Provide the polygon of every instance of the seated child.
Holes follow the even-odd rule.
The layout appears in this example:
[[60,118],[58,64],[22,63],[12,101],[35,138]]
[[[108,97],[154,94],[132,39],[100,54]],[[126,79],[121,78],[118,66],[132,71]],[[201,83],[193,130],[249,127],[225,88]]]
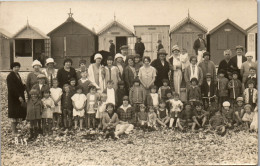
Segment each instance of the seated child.
[[110,137],[115,138],[115,133],[114,133],[116,125],[119,123],[119,119],[117,114],[114,109],[114,105],[112,103],[108,103],[106,106],[106,110],[103,115],[102,122],[103,130],[104,130],[106,134],[106,138],[110,138],[108,137],[112,136]]
[[181,112],[180,121],[182,126],[187,128],[192,127],[193,122],[192,117],[193,116],[192,111],[191,103],[190,102],[186,102],[188,103],[185,103],[183,111]]
[[146,104],[148,107],[152,106],[157,110],[159,103],[159,96],[157,92],[156,94],[156,89],[158,88],[154,85],[153,84],[150,88],[150,94],[147,95],[146,100]]
[[212,117],[211,118],[209,121],[210,126],[215,130],[217,131],[217,134],[224,136],[226,132],[225,125],[226,122],[224,117],[221,115],[220,111],[215,112],[215,115]]
[[148,130],[152,131],[157,130],[156,121],[157,123],[157,116],[155,112],[155,108],[151,106],[149,107],[148,118],[148,123],[147,121]]
[[193,106],[193,102],[200,101],[201,99],[201,90],[199,86],[198,85],[198,79],[196,78],[192,78],[190,82],[191,82],[191,84],[187,91],[187,95],[188,101],[190,101]]
[[193,130],[194,132],[196,127],[202,128],[200,127],[205,127],[205,124],[208,118],[209,113],[207,111],[203,110],[203,104],[200,102],[196,102],[195,107],[195,109],[193,111],[193,117],[192,117],[194,124],[193,122],[192,128],[192,132]]
[[137,124],[138,127],[139,125],[141,129],[144,130],[147,128],[148,117],[148,113],[146,112],[146,108],[144,104],[141,104],[140,107],[140,112],[137,113],[137,121],[138,119]]
[[166,107],[166,102],[163,100],[162,99],[159,105],[158,112],[157,110],[158,117],[157,122],[158,120],[158,123],[164,127],[166,127],[167,123],[168,124],[170,120],[170,118],[168,114],[169,112],[167,108]]
[[235,126],[237,126],[241,124],[242,124],[242,118],[244,114],[244,110],[243,97],[239,97],[235,100],[238,102],[234,105],[234,112],[235,110],[234,114]]
[[173,95],[174,98],[169,100],[168,103],[169,101],[171,105],[170,114],[170,122],[169,127],[172,128],[174,123],[176,123],[175,127],[179,127],[180,123],[179,124],[179,119],[180,113],[183,108],[183,104],[179,99],[179,94],[175,92]]
[[169,85],[169,80],[167,79],[163,79],[162,82],[163,82],[163,86],[160,87],[158,91],[159,99],[162,100],[167,100],[166,91],[166,90],[170,89],[169,90],[171,89]]
[[254,113],[253,120],[250,126],[250,131],[256,131],[257,133],[258,129],[258,107],[256,106],[254,110]]
[[232,109],[230,107],[230,102],[226,101],[222,103],[224,104],[223,105],[222,114],[224,118],[225,118],[227,123],[227,127],[231,127],[231,128],[233,127],[234,117],[234,113]]
[[250,126],[253,120],[254,114],[254,112],[252,112],[252,106],[248,104],[244,106],[245,113],[242,119],[242,120],[247,128],[249,129]]

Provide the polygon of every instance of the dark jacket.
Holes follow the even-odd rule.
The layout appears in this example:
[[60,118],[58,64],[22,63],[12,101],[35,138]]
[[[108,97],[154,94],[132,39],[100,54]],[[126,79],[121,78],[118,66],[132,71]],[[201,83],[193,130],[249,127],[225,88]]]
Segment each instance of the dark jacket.
[[74,93],[70,91],[68,95],[67,96],[65,91],[62,95],[61,102],[61,108],[62,110],[67,109],[72,111],[73,108],[72,101],[71,97],[75,94]]
[[236,66],[238,66],[232,61],[230,59],[228,63],[224,58],[219,64],[218,71],[218,73],[221,69],[224,70],[225,74],[225,77],[228,78],[228,76],[227,72],[230,71],[228,72],[232,72],[238,69],[237,68]]
[[123,80],[125,81],[126,88],[129,92],[129,89],[133,86],[133,82],[135,78],[134,75],[133,71],[132,70],[129,66],[126,66],[123,71],[123,78],[124,76]]
[[7,77],[8,98],[8,118],[20,118],[25,119],[26,115],[26,108],[21,106],[21,102],[19,101],[19,97],[22,97],[24,100],[25,102],[25,98],[24,93],[26,89],[20,78],[16,76],[17,75],[13,72],[10,72],[10,73]]
[[75,78],[76,80],[76,86],[77,84],[77,79],[78,81],[76,71],[75,69],[71,67],[70,70],[70,72],[67,72],[64,68],[64,67],[60,69],[59,69],[57,74],[57,78],[59,83],[59,87],[62,88],[63,88],[64,83],[65,84],[69,84],[69,80],[72,78]]
[[40,91],[39,96],[40,100],[42,97],[43,99],[44,91],[50,90],[49,86],[47,84],[43,84],[42,88],[40,90],[39,84],[35,84],[32,88],[32,89],[36,89],[39,93]]
[[204,81],[201,87],[201,91],[202,97],[208,97],[208,93],[210,93],[210,97],[211,97],[215,95],[216,95],[216,88],[217,88],[215,83],[212,81],[211,82],[209,86],[207,82],[208,81]]
[[[235,66],[236,70],[239,74],[238,73],[238,78],[241,82],[242,80],[242,76],[240,74],[240,69],[238,69],[237,62],[237,55],[233,57],[232,57],[230,61],[232,61],[234,64],[234,68]],[[246,60],[247,62],[247,58],[244,56],[242,56],[242,62],[243,64]]]
[[[193,47],[194,51],[195,50],[197,56],[198,54],[198,50],[200,47],[200,40],[198,39],[196,40],[195,41]],[[205,40],[203,38],[202,41],[204,42],[206,49],[207,47],[207,45]]]
[[26,120],[34,120],[41,119],[41,117],[44,107],[42,101],[39,99],[38,99],[35,101],[33,101],[30,99],[27,104],[27,113]]
[[141,57],[142,56],[144,52],[145,48],[145,47],[144,43],[140,42],[141,43],[136,42],[138,43],[135,43],[135,50],[138,55],[139,53]]
[[152,66],[156,69],[157,73],[154,84],[159,88],[160,87],[163,85],[162,80],[165,79],[169,80],[169,76],[168,75],[170,70],[170,66],[169,62],[165,61],[164,67],[162,64],[160,60],[161,59],[157,59],[155,60],[151,63],[151,67]]
[[119,89],[119,87],[116,91],[116,95],[118,100],[117,101],[117,105],[120,106],[123,104],[123,97],[127,95],[127,93],[125,89]]
[[109,48],[110,55],[114,58],[115,54],[115,47],[114,43],[111,43],[111,44]]

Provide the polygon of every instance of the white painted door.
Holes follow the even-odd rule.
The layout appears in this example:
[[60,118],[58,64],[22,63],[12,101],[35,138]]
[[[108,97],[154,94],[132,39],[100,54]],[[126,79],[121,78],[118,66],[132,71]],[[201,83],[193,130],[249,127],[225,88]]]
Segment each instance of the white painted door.
[[134,55],[135,53],[135,49],[134,49],[136,41],[136,37],[127,37],[128,52],[128,55]]

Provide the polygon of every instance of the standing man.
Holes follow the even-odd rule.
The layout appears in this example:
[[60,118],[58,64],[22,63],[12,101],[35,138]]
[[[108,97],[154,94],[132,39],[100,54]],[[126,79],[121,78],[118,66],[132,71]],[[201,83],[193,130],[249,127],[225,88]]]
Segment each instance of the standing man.
[[203,75],[203,80],[206,81],[206,74],[210,73],[211,75],[212,81],[216,81],[216,70],[214,62],[210,60],[210,53],[208,52],[204,52],[203,55],[204,60],[200,62],[198,66],[202,69]]
[[144,43],[141,42],[141,37],[139,37],[138,36],[137,41],[135,44],[135,51],[137,55],[138,53],[141,57],[142,59],[143,57],[143,56],[145,48]]
[[242,76],[240,74],[240,70],[243,62],[244,64],[244,62],[248,60],[247,59],[243,54],[243,50],[244,50],[242,46],[238,45],[237,47],[236,45],[236,56],[232,57],[231,60],[234,64],[235,65],[234,68],[235,66],[238,70],[237,71],[239,74],[238,78],[241,82],[242,80]]
[[128,46],[126,45],[124,45],[120,47],[121,53],[123,56],[123,61],[125,62],[126,59],[128,55]]
[[109,40],[110,45],[109,49],[110,55],[111,56],[114,58],[115,54],[115,44],[114,46],[113,40]]
[[157,52],[159,52],[160,49],[164,48],[162,44],[162,41],[160,40],[158,40]]
[[221,69],[224,73],[224,75],[227,79],[228,77],[228,71],[234,71],[238,69],[235,67],[235,63],[232,61],[231,60],[232,53],[230,49],[227,50],[225,50],[224,53],[224,59],[221,61],[220,62],[218,68],[218,74]]
[[205,48],[207,47],[205,39],[203,39],[203,35],[201,32],[199,35],[198,33],[198,38],[199,39],[195,40],[193,47],[193,49],[194,49],[198,59],[198,62],[200,62],[202,58],[203,52],[204,52],[208,49]]

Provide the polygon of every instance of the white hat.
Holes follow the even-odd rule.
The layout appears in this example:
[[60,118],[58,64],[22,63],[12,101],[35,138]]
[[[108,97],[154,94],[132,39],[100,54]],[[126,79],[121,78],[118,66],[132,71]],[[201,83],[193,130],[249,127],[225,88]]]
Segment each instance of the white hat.
[[53,58],[50,58],[46,59],[46,65],[49,63],[55,63]]
[[94,60],[99,59],[97,58],[103,59],[102,55],[98,53],[96,55],[95,53]]
[[180,51],[180,49],[178,45],[174,45],[172,48],[172,51],[176,50]]
[[253,53],[251,52],[247,52],[245,55],[245,57],[252,56],[253,58]]
[[229,107],[230,106],[230,102],[226,101],[224,102],[223,103],[223,107]]
[[122,54],[118,53],[116,54],[114,59],[117,60],[115,59],[120,58],[124,59],[124,56]]
[[42,67],[42,65],[40,61],[36,60],[34,60],[32,64],[32,68],[33,67],[36,65],[40,65],[38,66]]

